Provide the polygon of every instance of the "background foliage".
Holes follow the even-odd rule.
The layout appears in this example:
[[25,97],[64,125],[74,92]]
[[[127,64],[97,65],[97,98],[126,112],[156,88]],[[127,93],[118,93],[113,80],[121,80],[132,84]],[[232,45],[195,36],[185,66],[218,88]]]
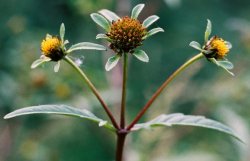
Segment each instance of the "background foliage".
[[[139,18],[142,20],[149,15],[156,14],[160,16],[157,25],[165,29],[165,33],[159,34],[145,41],[143,48],[151,58],[148,65],[134,59],[130,60],[128,103],[128,120],[132,119],[150,96],[165,79],[172,72],[185,60],[197,52],[188,46],[190,41],[195,40],[202,42],[207,18],[213,22],[213,34],[219,35],[233,44],[233,48],[228,56],[235,66],[234,72],[236,76],[232,77],[220,69],[204,60],[197,63],[184,72],[162,95],[147,114],[147,118],[153,118],[162,113],[181,112],[187,114],[198,114],[221,121],[234,128],[246,140],[246,145],[240,144],[232,138],[214,131],[197,128],[174,128],[140,132],[130,135],[126,151],[127,161],[161,161],[165,160],[178,161],[249,161],[250,123],[249,101],[250,77],[249,69],[250,57],[249,53],[250,35],[250,3],[246,0],[237,1],[229,0],[192,1],[172,0],[159,0],[155,1],[145,0],[128,1],[124,0],[56,0],[52,1],[32,0],[19,1],[15,0],[4,1],[0,0],[0,7],[0,114],[1,118],[9,112],[21,107],[33,105],[55,103],[62,103],[90,109],[97,115],[104,117],[102,109],[87,87],[81,83],[78,76],[67,64],[63,64],[58,74],[54,73],[51,65],[46,65],[42,68],[30,70],[31,63],[40,56],[40,43],[46,33],[57,34],[61,22],[65,22],[66,30],[66,37],[73,44],[80,41],[102,42],[95,40],[95,36],[100,30],[90,18],[91,13],[103,8],[107,8],[117,12],[121,15],[126,15],[133,5],[144,2],[146,6]],[[112,160],[114,151],[114,135],[109,133],[90,122],[82,122],[76,119],[54,116],[36,115],[6,120],[0,119],[0,161],[79,161],[108,161]],[[75,53],[75,56],[83,61],[82,67],[100,90],[105,98],[112,106],[115,113],[119,102],[121,79],[121,73],[118,67],[108,73],[104,71],[104,66],[109,54],[93,51]]]

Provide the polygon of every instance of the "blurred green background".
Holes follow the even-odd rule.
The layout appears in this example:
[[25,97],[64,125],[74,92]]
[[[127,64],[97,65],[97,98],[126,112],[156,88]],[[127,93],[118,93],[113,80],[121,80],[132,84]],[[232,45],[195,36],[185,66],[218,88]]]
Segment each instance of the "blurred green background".
[[[145,41],[142,48],[146,51],[150,58],[150,62],[146,64],[134,59],[130,60],[128,89],[127,120],[131,121],[136,114],[162,82],[179,66],[187,59],[194,55],[196,51],[188,46],[189,42],[195,40],[202,43],[207,18],[211,19],[213,26],[212,35],[217,35],[232,43],[233,47],[227,58],[236,65],[233,71],[236,76],[232,77],[221,69],[204,60],[197,62],[180,75],[152,106],[143,119],[148,120],[157,116],[162,113],[181,112],[187,114],[205,115],[206,117],[221,121],[234,128],[245,141],[245,146],[227,135],[214,131],[200,128],[178,127],[138,132],[129,136],[127,141],[125,153],[127,161],[250,161],[250,109],[250,73],[249,69],[250,59],[250,4],[248,0],[194,0],[190,1],[184,0],[131,0],[55,0],[51,1],[37,0],[0,0],[0,118],[9,112],[22,107],[34,105],[63,103],[81,108],[86,108],[103,118],[107,118],[98,102],[73,69],[68,64],[63,63],[58,73],[53,73],[53,63],[48,63],[43,67],[31,70],[30,64],[40,56],[40,43],[47,33],[58,36],[60,23],[64,22],[66,27],[66,37],[72,44],[82,41],[105,43],[94,39],[97,33],[103,32],[90,18],[90,13],[106,8],[116,12],[121,16],[128,15],[132,7],[139,3],[146,3],[145,8],[138,19],[143,20],[148,16],[154,14],[159,15],[160,19],[153,27],[162,27],[165,31]],[[83,122],[77,119],[59,116],[36,115],[15,118],[10,120],[0,120],[0,161],[112,161],[114,157],[115,145],[114,135],[88,121]],[[113,52],[81,51],[73,55],[84,63],[81,65],[107,102],[111,105],[113,113],[118,113],[120,98],[121,76],[121,68],[117,67],[110,72],[105,72],[104,67],[106,60]]]

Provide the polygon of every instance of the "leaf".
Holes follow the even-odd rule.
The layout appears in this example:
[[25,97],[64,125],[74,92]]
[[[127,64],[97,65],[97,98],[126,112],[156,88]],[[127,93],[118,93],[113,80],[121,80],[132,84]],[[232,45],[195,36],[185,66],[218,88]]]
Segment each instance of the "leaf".
[[63,22],[60,27],[60,37],[62,42],[64,42],[65,28],[65,26]]
[[105,66],[106,71],[109,71],[116,66],[120,58],[120,54],[119,56],[118,54],[114,56],[109,58]]
[[159,17],[155,15],[153,15],[149,17],[144,20],[142,25],[147,28],[148,27],[152,24],[159,19]]
[[158,27],[153,29],[152,29],[148,32],[146,36],[143,37],[143,39],[145,39],[159,32],[164,32],[164,30],[162,28]]
[[135,57],[141,61],[145,62],[149,62],[149,58],[147,54],[142,50],[136,50],[133,54]]
[[212,29],[212,25],[210,20],[208,18],[207,21],[207,25],[204,38],[205,40],[205,44],[207,42],[211,33]]
[[190,42],[189,46],[190,46],[196,49],[201,51],[202,49],[201,50],[201,46],[198,42],[194,41],[191,41],[193,42]]
[[103,46],[98,44],[87,42],[82,42],[71,46],[67,51],[69,53],[76,50],[105,50],[107,49]]
[[208,58],[208,60],[220,67],[226,71],[231,75],[234,76],[234,75],[235,74],[230,71],[227,69],[232,69],[233,68],[233,64],[231,62],[227,61],[218,61],[214,58]]
[[140,13],[144,7],[146,5],[142,4],[139,4],[137,5],[132,9],[131,18],[136,19],[137,19]]
[[105,39],[109,41],[110,41],[110,38],[105,34],[97,34],[96,39]]
[[216,130],[230,135],[242,142],[242,141],[233,130],[229,127],[221,123],[214,120],[208,119],[203,116],[185,115],[180,113],[176,113],[174,114],[168,114],[170,115],[163,114],[148,122],[139,124],[137,124],[131,129],[134,131],[142,129],[149,129],[158,126],[170,126],[177,125],[190,126],[194,126],[206,128]]
[[105,9],[103,9],[98,12],[101,14],[111,22],[114,21],[116,21],[121,18],[113,12],[109,10]]
[[115,129],[112,125],[101,119],[97,117],[92,113],[89,111],[84,109],[80,109],[72,107],[65,105],[41,105],[37,106],[32,106],[19,109],[8,114],[4,116],[4,119],[7,119],[19,116],[33,114],[53,114],[64,115],[82,118],[83,119],[87,119],[93,121],[106,128],[110,130],[114,131]]
[[93,21],[101,27],[107,31],[109,31],[110,27],[110,23],[101,15],[96,13],[93,13],[90,15]]

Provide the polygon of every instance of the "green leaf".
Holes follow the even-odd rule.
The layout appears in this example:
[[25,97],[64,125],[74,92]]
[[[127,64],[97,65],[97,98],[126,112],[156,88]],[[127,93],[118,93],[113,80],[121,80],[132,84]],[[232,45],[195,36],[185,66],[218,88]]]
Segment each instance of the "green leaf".
[[110,41],[110,38],[105,34],[98,34],[96,37],[96,39],[105,39],[109,41]]
[[230,62],[226,60],[220,61],[219,59],[218,61],[214,58],[208,58],[209,61],[215,64],[220,67],[226,71],[231,75],[234,76],[234,75],[235,74],[228,70],[231,69],[233,68],[233,64]]
[[60,37],[62,42],[64,42],[65,28],[65,26],[63,22],[60,27]]
[[142,4],[139,4],[137,5],[132,9],[131,18],[136,19],[137,19],[140,13],[144,7],[146,5]]
[[141,61],[145,62],[149,62],[149,58],[147,54],[142,50],[136,50],[133,54],[135,57]]
[[108,32],[110,28],[110,24],[102,15],[95,13],[93,13],[90,15],[93,21]]
[[54,114],[71,116],[89,120],[93,121],[99,124],[99,126],[102,126],[113,131],[116,129],[110,124],[108,122],[97,117],[92,113],[89,111],[84,109],[80,109],[72,107],[65,105],[40,105],[38,106],[32,106],[19,109],[8,114],[4,116],[4,119],[7,119],[19,116],[33,114]]
[[71,46],[67,51],[67,53],[69,53],[76,50],[105,50],[107,49],[103,46],[98,44],[87,42],[82,42]]
[[148,122],[139,124],[137,124],[131,129],[134,131],[142,129],[149,129],[158,126],[170,126],[177,125],[190,126],[194,126],[206,128],[216,130],[230,135],[243,142],[233,130],[229,127],[221,123],[214,120],[208,119],[203,116],[200,116],[186,115],[179,113],[175,113],[177,114],[168,114],[170,115],[163,114]]
[[211,33],[212,29],[212,25],[210,20],[208,18],[207,21],[207,25],[204,38],[205,40],[205,44],[207,42]]
[[142,38],[145,39],[146,39],[151,36],[159,32],[163,32],[165,31],[161,28],[160,27],[152,29],[147,33],[147,35]]
[[194,41],[191,41],[193,42],[190,42],[189,46],[190,46],[196,49],[201,51],[202,49],[201,50],[201,46],[198,42]]
[[114,56],[109,58],[105,66],[106,71],[109,71],[116,66],[121,56],[117,54],[117,55]]
[[142,25],[147,28],[148,27],[152,24],[159,19],[159,17],[155,15],[153,15],[149,17],[144,20]]
[[121,18],[113,12],[109,10],[105,9],[103,9],[98,12],[103,15],[108,21],[113,22],[111,21],[116,21]]

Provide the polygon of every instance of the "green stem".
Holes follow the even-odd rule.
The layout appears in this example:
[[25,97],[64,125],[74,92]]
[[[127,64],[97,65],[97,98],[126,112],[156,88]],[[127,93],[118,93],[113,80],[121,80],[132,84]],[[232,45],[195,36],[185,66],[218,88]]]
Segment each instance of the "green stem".
[[126,100],[126,94],[127,78],[127,67],[128,69],[127,61],[128,63],[127,53],[122,54],[124,55],[123,70],[123,78],[122,93],[121,109],[120,118],[120,128],[123,129],[124,129],[125,125],[125,116]]
[[109,117],[113,125],[116,129],[119,129],[119,127],[114,118],[114,117],[108,107],[103,100],[99,94],[99,93],[95,87],[85,74],[69,57],[65,56],[64,59],[64,60],[72,66],[81,76],[87,84],[88,86],[94,94],[101,104]]
[[165,87],[167,87],[172,80],[180,73],[186,68],[190,65],[204,56],[202,53],[199,53],[187,61],[181,66],[173,73],[169,76],[166,80],[158,89],[153,95],[150,99],[138,114],[132,122],[127,128],[128,131],[134,126],[145,113],[149,108],[151,105],[160,94],[161,94]]

